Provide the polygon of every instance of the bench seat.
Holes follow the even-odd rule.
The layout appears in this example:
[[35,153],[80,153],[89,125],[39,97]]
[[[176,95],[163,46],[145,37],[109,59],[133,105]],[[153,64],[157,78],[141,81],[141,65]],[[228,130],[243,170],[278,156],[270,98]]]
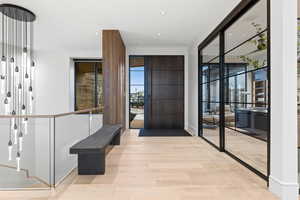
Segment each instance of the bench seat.
[[120,138],[122,126],[120,125],[104,125],[103,127],[93,134],[72,146],[70,149],[70,154],[78,154],[78,174],[83,175],[88,175],[105,174],[105,150],[108,145],[120,145]]

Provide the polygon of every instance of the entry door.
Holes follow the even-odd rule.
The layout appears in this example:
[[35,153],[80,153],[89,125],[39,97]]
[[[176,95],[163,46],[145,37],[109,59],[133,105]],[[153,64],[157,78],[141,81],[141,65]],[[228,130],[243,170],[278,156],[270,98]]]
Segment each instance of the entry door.
[[145,78],[145,128],[150,129],[184,129],[184,56],[145,56],[145,71],[146,69]]

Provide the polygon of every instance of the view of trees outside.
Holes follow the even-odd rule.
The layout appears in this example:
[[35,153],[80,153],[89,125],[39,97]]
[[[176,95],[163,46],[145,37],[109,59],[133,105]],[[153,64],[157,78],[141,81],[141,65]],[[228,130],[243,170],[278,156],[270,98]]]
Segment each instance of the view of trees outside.
[[141,66],[137,67],[130,67],[130,128],[143,128],[144,126],[144,66]]

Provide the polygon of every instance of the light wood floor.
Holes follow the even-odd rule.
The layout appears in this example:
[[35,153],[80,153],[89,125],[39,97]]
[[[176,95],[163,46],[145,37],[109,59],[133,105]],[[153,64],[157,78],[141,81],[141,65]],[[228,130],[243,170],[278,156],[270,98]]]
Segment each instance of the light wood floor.
[[144,120],[139,120],[135,119],[131,121],[133,122],[130,123],[130,127],[133,128],[144,128]]
[[271,200],[276,199],[267,189],[266,182],[223,153],[220,153],[200,138],[192,137],[137,137],[138,130],[133,130],[128,132],[123,136],[121,146],[114,147],[109,153],[107,157],[107,170],[105,175],[101,176],[80,176],[74,175],[62,186],[53,191],[0,192],[0,199],[11,200],[20,200],[24,199],[29,200],[44,200],[48,199],[63,200],[195,200]]
[[[264,174],[267,175],[267,144],[266,142],[244,134],[225,128],[225,149],[239,158]],[[204,129],[204,137],[219,147],[219,128],[215,129]]]

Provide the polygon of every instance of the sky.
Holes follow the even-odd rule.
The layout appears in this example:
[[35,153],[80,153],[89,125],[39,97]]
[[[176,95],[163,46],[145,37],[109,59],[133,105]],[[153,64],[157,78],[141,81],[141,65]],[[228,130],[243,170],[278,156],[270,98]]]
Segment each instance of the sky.
[[144,91],[144,67],[137,67],[133,68],[130,68],[130,77],[131,93],[134,93],[140,91]]

